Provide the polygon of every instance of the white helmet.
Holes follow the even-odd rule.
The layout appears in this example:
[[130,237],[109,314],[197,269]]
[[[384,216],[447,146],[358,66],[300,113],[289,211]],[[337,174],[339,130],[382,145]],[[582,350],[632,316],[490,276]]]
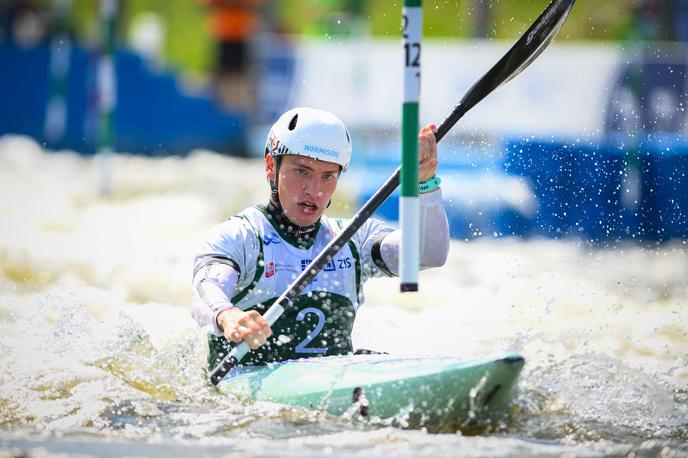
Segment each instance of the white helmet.
[[299,107],[286,112],[275,122],[270,131],[266,143],[266,154],[270,154],[274,157],[282,155],[299,155],[339,164],[345,171],[350,163],[352,150],[350,136],[344,124],[338,117],[331,113],[313,108]]

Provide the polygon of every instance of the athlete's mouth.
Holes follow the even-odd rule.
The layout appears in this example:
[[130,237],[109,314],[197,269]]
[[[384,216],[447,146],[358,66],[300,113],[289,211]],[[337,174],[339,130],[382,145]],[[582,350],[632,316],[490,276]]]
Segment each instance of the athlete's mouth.
[[310,202],[304,201],[303,201],[298,204],[305,212],[310,213],[316,212],[318,210],[318,206],[315,204]]

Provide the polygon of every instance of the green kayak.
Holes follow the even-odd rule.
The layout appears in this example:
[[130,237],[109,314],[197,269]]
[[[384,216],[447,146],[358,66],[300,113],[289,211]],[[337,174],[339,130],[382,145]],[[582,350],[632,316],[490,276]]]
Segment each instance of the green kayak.
[[258,401],[267,401],[323,410],[337,416],[350,413],[385,419],[404,416],[409,427],[438,427],[449,424],[455,425],[468,424],[503,411],[508,404],[510,393],[524,364],[523,356],[511,355],[489,359],[464,360],[452,357],[430,358],[401,358],[378,354],[379,355],[337,356],[286,361],[266,366],[237,368],[217,385],[222,392]]

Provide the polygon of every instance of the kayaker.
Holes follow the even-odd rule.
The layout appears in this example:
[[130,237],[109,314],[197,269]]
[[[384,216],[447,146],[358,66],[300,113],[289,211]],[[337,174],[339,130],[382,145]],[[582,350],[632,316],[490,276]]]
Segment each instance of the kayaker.
[[[380,220],[369,218],[287,311],[271,328],[261,315],[348,222],[324,215],[342,173],[348,168],[352,153],[351,138],[343,122],[332,113],[312,108],[295,108],[282,115],[271,128],[265,145],[265,169],[271,192],[268,203],[248,208],[211,229],[204,238],[194,265],[192,315],[199,325],[208,329],[209,349],[208,363],[212,369],[231,348],[231,343],[246,341],[252,350],[242,361],[242,365],[255,365],[290,359],[353,353],[351,336],[356,310],[364,302],[362,286],[369,277],[398,275],[400,231]],[[438,160],[434,123],[421,128],[419,135],[419,175],[421,242],[420,258],[421,268],[440,267],[446,260],[449,244],[449,230],[436,171]]]

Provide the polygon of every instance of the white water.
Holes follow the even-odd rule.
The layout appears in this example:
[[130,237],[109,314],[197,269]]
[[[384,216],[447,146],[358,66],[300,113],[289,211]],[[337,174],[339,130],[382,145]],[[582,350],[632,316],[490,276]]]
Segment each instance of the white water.
[[[0,143],[0,447],[66,453],[168,455],[195,453],[212,456],[233,451],[249,456],[270,456],[278,449],[284,456],[371,455],[454,456],[557,455],[685,454],[688,425],[688,250],[685,240],[654,247],[631,245],[605,249],[588,247],[583,241],[515,240],[453,241],[447,266],[420,275],[421,294],[399,294],[397,279],[371,280],[366,286],[366,304],[360,310],[354,333],[355,346],[387,351],[395,354],[481,356],[509,351],[521,352],[528,360],[508,423],[485,430],[481,436],[439,435],[364,424],[275,405],[245,405],[220,397],[205,380],[204,336],[189,317],[190,278],[195,242],[205,230],[242,208],[266,200],[268,191],[261,162],[233,159],[199,151],[186,158],[154,159],[118,156],[113,159],[113,196],[98,197],[98,165],[95,160],[66,152],[47,152],[25,138],[3,137]],[[351,215],[355,210],[355,170],[342,183],[331,213]]]

